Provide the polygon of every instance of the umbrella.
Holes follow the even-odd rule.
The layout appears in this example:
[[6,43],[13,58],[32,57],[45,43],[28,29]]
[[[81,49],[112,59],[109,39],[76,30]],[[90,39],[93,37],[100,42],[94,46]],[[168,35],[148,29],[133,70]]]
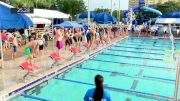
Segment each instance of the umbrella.
[[109,14],[105,13],[100,13],[98,14],[97,14],[93,21],[95,21],[97,23],[104,24],[113,23],[117,21],[117,19]]

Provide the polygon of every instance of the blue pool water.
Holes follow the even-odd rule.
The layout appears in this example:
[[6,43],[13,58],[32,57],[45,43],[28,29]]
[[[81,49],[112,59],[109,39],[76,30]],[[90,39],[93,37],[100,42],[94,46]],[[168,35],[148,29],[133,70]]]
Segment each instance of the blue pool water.
[[[175,67],[173,67],[171,62],[163,61],[172,58],[171,56],[166,56],[163,54],[171,54],[164,50],[171,50],[171,45],[170,41],[166,40],[162,40],[158,39],[158,40],[146,38],[133,38],[133,37],[123,42],[119,43],[107,50],[100,54],[94,58],[87,61],[80,65],[73,68],[42,84],[35,87],[28,91],[24,94],[13,99],[10,101],[83,101],[84,93],[90,88],[94,88],[94,77],[96,74],[100,74],[104,76],[105,80],[104,84],[105,88],[109,91],[113,101],[167,101],[169,97],[174,97],[175,75]],[[180,48],[180,44],[176,44],[176,48]]]

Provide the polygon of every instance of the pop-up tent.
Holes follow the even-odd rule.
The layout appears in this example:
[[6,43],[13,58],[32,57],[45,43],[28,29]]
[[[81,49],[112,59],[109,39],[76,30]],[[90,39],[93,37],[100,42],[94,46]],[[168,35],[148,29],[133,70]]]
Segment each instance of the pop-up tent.
[[64,23],[54,25],[54,27],[58,27],[69,28],[83,28],[83,25],[73,22],[69,21],[67,21],[63,22]]
[[[0,1],[0,30],[10,29],[14,29],[15,27],[15,29],[24,28],[28,28],[33,25],[31,20],[30,19],[30,18],[23,14],[12,14],[11,12],[11,8],[13,8],[13,7],[7,4]],[[2,69],[3,67],[3,52],[1,49],[2,63]],[[0,45],[2,49],[2,41],[0,44]],[[1,34],[0,36],[0,41],[2,40],[1,38]],[[0,32],[1,33],[1,30]]]
[[11,12],[11,8],[13,8],[13,6],[11,6],[0,1],[0,28],[1,30],[8,29],[18,28],[16,29],[21,28],[28,28],[33,25],[32,22],[29,17],[28,17],[24,14],[12,14]]
[[69,18],[70,16],[70,15],[60,12],[56,10],[52,10],[40,9],[34,9],[34,13],[32,14],[26,14],[28,17],[33,18]]
[[31,18],[31,19],[34,25],[35,24],[40,24],[51,25],[51,20],[44,18]]
[[158,18],[156,21],[157,24],[180,24],[180,18]]
[[[88,12],[83,12],[85,13],[81,13],[79,16],[79,18],[83,19],[84,18],[88,18]],[[97,14],[93,11],[91,11],[90,14],[90,18],[94,18],[96,15]]]
[[105,13],[100,13],[98,14],[97,14],[93,21],[97,22],[95,23],[104,24],[113,23],[117,21],[117,19],[109,14]]

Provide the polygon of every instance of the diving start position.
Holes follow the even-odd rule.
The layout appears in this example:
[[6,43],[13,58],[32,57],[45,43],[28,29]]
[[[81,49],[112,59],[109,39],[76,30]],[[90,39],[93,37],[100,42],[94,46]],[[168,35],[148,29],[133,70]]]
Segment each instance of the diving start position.
[[21,67],[29,72],[34,72],[42,69],[42,68],[33,64],[33,59],[35,55],[37,50],[39,49],[39,45],[38,40],[34,40],[30,42],[29,42],[24,49],[27,56],[28,56],[25,62],[24,62],[19,66]]

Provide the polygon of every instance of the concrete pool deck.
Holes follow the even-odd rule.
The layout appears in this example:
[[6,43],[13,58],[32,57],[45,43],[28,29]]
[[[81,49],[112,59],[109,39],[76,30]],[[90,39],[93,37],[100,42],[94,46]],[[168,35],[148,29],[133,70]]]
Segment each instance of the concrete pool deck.
[[[79,63],[77,62],[87,58],[91,55],[96,53],[104,49],[125,38],[127,38],[127,36],[122,37],[114,39],[110,44],[109,44],[93,49],[88,53],[84,54],[83,52],[78,56],[74,57],[72,60],[64,61],[63,64],[60,65],[53,68],[50,68],[53,62],[49,57],[50,53],[53,53],[52,41],[50,45],[51,47],[48,48],[48,53],[40,57],[42,58],[36,58],[34,61],[35,64],[44,68],[32,77],[30,77],[25,81],[27,82],[22,82],[22,78],[27,72],[18,67],[21,62],[19,61],[24,61],[26,57],[27,56],[22,56],[18,57],[15,61],[13,60],[8,60],[4,62],[4,67],[6,68],[0,69],[0,100],[6,100],[16,96],[16,95],[20,94],[24,91],[33,87],[51,78],[59,73],[60,73],[68,69],[74,67],[69,67],[70,64]],[[67,57],[67,58],[72,56],[73,55],[71,52],[64,49],[62,51],[63,56]],[[32,84],[31,83],[35,81],[37,81],[36,83]],[[42,80],[42,78],[45,78],[46,76],[47,78]],[[23,90],[19,89],[21,88],[25,88]],[[28,86],[26,86],[30,84],[32,85]],[[67,67],[65,70],[64,67]]]

